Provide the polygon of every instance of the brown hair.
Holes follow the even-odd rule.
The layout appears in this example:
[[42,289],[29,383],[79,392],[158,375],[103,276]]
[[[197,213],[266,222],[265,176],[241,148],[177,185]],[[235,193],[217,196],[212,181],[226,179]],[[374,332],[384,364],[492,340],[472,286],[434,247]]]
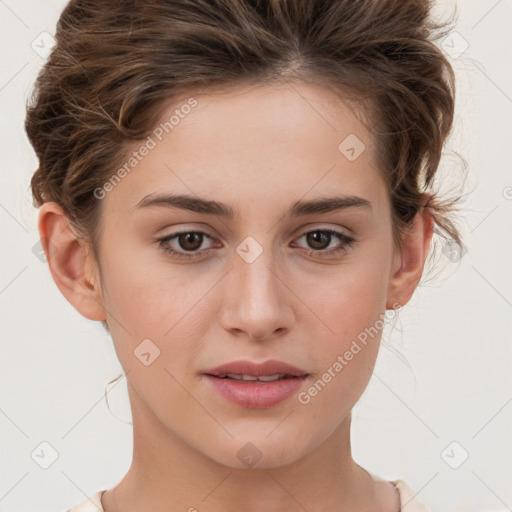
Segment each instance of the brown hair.
[[60,204],[75,227],[88,239],[96,256],[101,225],[101,201],[93,194],[120,165],[130,144],[147,136],[158,122],[161,105],[177,94],[243,82],[266,83],[273,79],[312,80],[358,98],[372,124],[379,150],[381,170],[390,191],[394,240],[401,248],[401,237],[419,210],[426,206],[436,222],[437,233],[463,247],[459,233],[449,216],[457,199],[440,201],[432,188],[444,144],[452,126],[454,111],[454,71],[435,41],[448,32],[447,26],[431,20],[431,2],[426,0],[121,0],[71,0],[57,21],[56,44],[39,74],[27,112],[25,127],[40,163],[30,182],[35,206],[51,200]]

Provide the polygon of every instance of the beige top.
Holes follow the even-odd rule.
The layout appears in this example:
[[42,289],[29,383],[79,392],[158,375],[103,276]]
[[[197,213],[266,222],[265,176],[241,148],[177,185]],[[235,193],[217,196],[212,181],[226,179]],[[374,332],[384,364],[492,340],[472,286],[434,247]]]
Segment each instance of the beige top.
[[[396,481],[391,481],[397,489],[401,500],[401,512],[431,512],[429,508],[428,508],[417,499],[413,490],[402,480],[394,480]],[[105,512],[101,503],[101,497],[105,490],[95,493],[70,509],[65,512]]]

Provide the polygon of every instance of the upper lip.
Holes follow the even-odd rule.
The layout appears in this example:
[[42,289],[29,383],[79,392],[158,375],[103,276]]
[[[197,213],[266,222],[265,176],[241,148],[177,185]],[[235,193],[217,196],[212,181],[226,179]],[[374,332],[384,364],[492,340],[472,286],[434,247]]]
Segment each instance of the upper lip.
[[271,376],[277,374],[284,374],[298,377],[308,375],[306,371],[284,362],[272,359],[261,363],[257,363],[246,360],[241,360],[230,362],[206,371],[206,374],[215,376],[227,374],[231,374],[256,376]]

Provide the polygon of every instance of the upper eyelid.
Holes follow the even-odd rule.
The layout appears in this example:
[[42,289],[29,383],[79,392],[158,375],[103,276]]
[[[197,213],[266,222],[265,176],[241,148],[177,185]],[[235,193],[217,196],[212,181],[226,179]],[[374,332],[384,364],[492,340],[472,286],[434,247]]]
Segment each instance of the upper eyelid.
[[[323,230],[327,230],[340,231],[348,236],[354,232],[347,227],[327,222],[318,221],[316,222],[308,222],[305,228],[304,226],[293,230],[293,233],[300,233],[302,234],[310,231]],[[198,232],[206,234],[214,238],[216,235],[210,233],[210,227],[206,224],[200,223],[200,227],[191,227],[177,228],[177,231],[168,234],[170,236],[181,233]],[[158,231],[162,231],[167,228],[163,228]],[[216,231],[213,227],[211,231]],[[173,227],[169,225],[168,228]]]

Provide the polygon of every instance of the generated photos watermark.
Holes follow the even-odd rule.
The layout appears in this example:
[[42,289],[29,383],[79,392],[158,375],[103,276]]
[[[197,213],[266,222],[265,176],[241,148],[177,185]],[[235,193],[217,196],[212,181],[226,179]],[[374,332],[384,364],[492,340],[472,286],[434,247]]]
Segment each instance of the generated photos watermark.
[[178,109],[175,109],[174,114],[170,116],[169,120],[158,125],[146,139],[146,140],[128,159],[102,186],[94,189],[93,194],[95,198],[100,200],[105,198],[106,194],[112,190],[127,175],[149,154],[151,150],[155,148],[160,141],[162,141],[164,136],[172,131],[192,110],[192,108],[197,106],[198,101],[192,97]]

